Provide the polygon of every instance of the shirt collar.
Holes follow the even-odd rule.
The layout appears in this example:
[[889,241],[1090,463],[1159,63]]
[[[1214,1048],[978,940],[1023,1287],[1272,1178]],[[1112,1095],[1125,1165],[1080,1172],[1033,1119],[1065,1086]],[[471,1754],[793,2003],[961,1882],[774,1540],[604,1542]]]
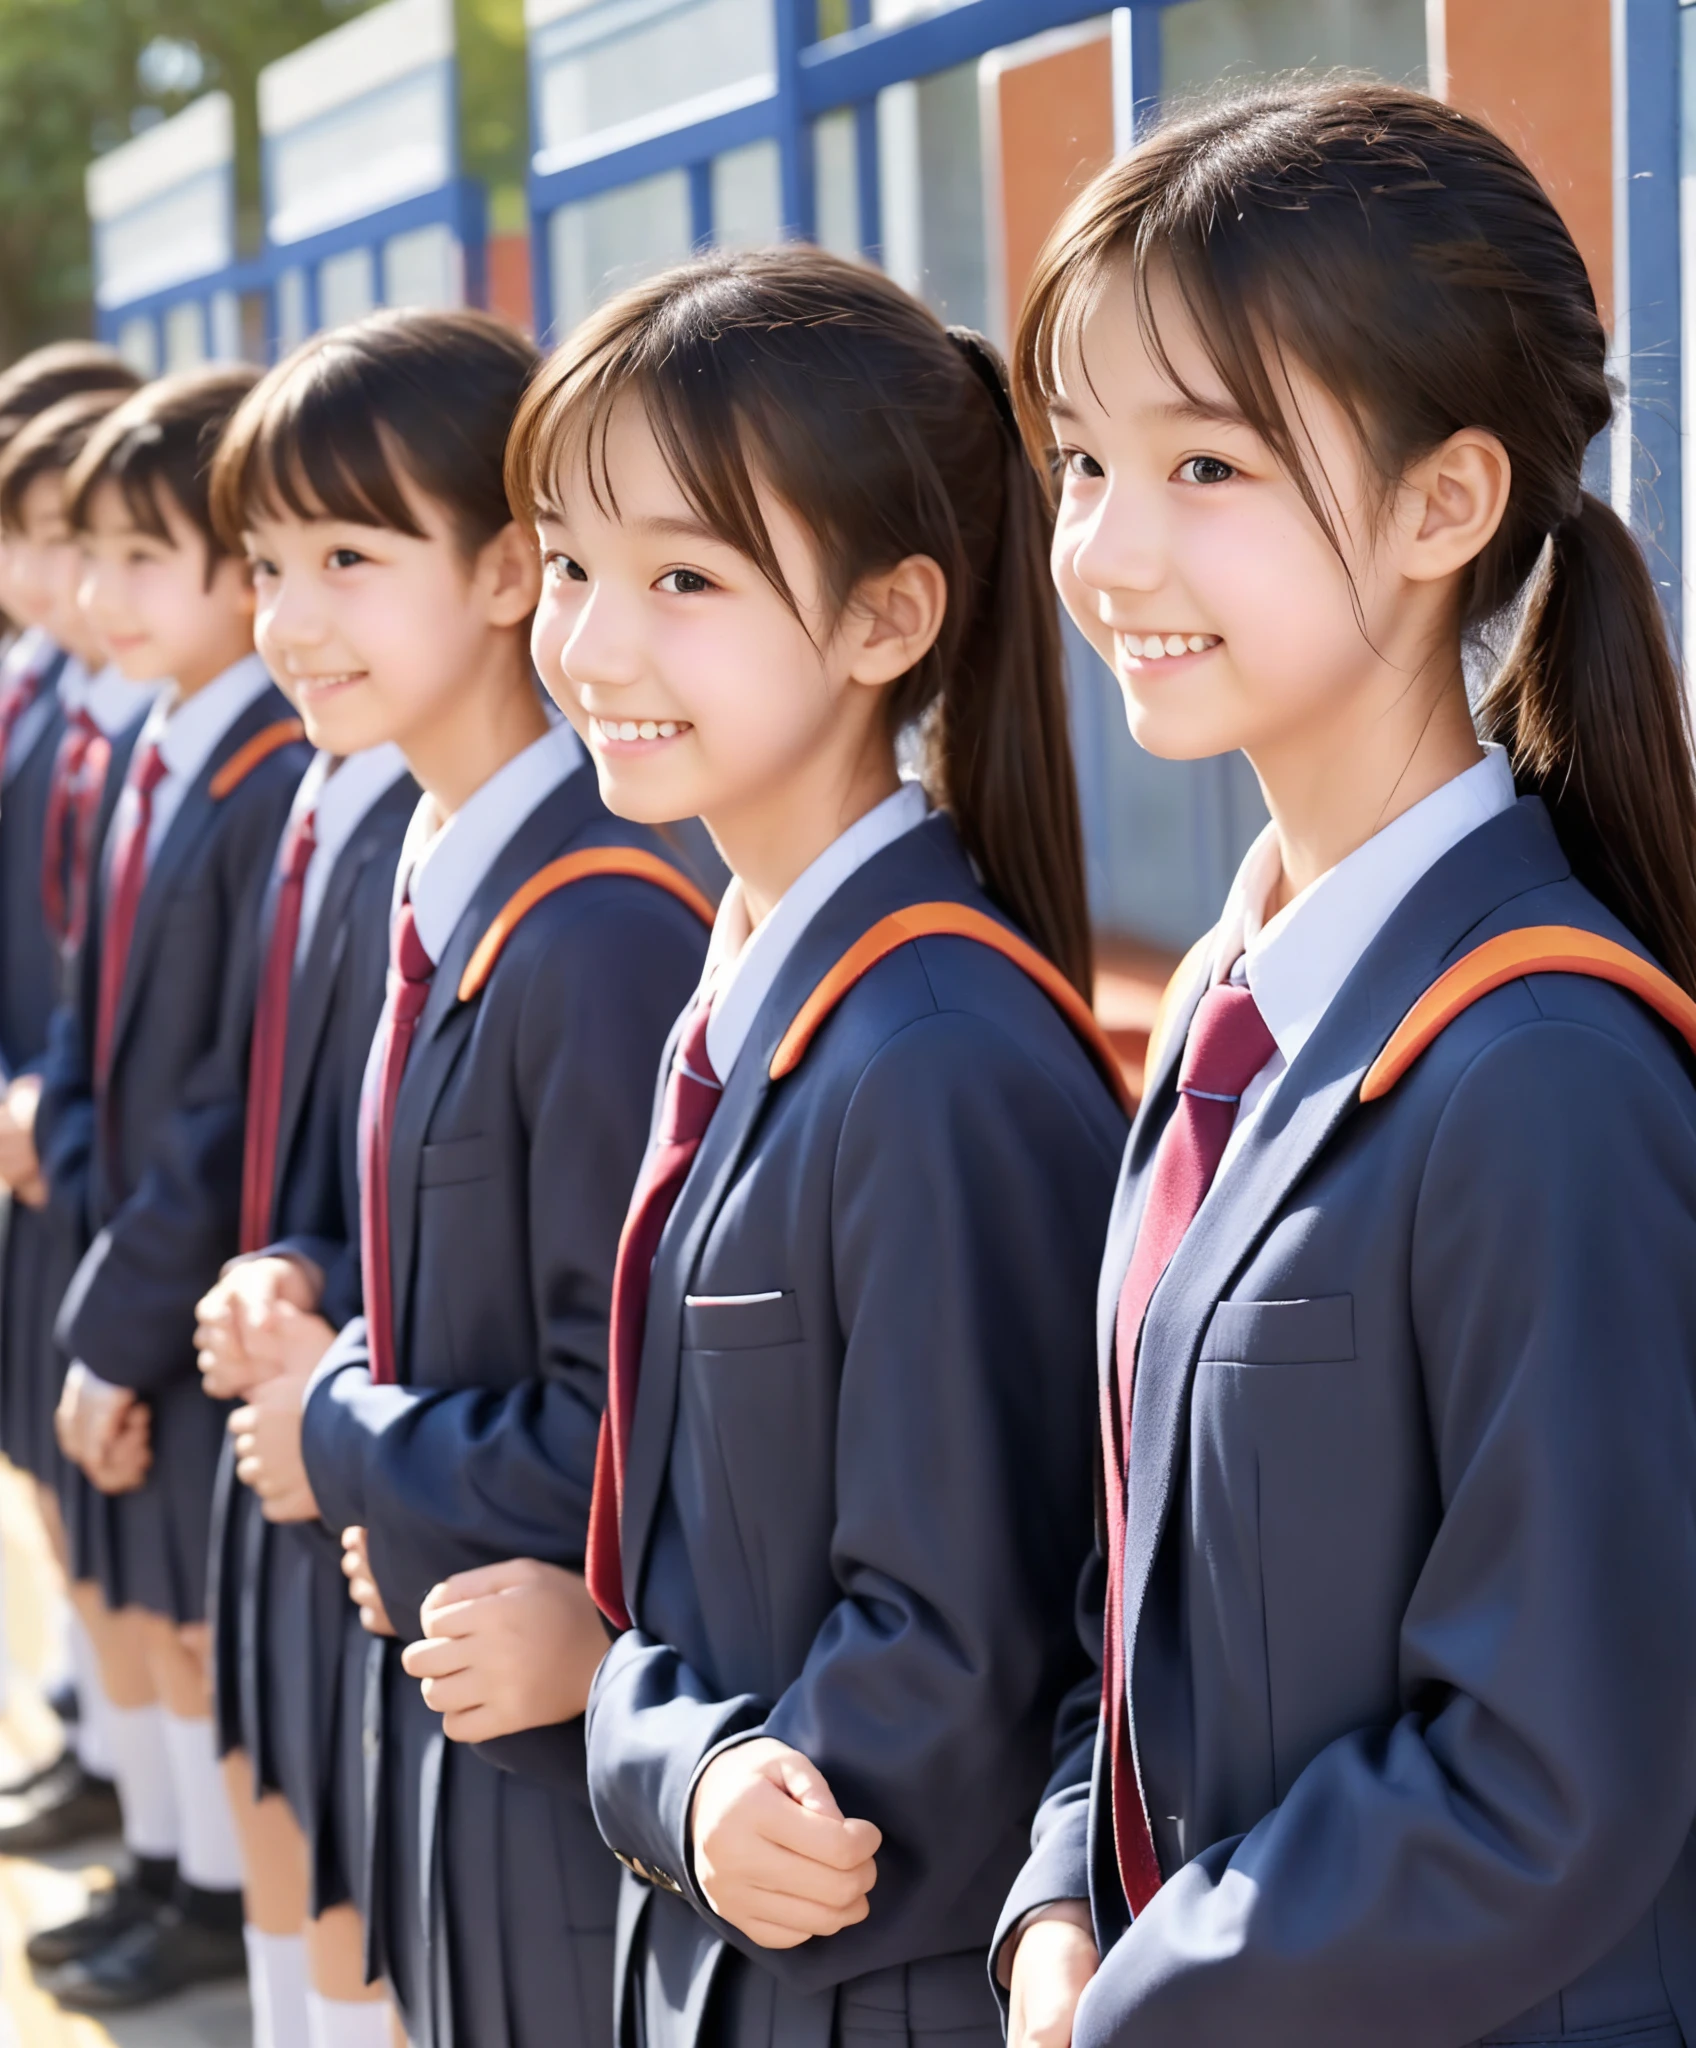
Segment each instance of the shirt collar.
[[250,654],[231,666],[180,706],[174,688],[168,688],[155,704],[142,734],[142,745],[157,744],[170,777],[185,783],[194,780],[237,719],[271,686],[271,677],[257,654]]
[[55,651],[54,643],[43,627],[29,627],[20,632],[0,660],[0,698],[28,677],[42,671],[50,662]]
[[154,683],[135,683],[124,677],[115,666],[109,665],[92,677],[75,656],[68,661],[60,683],[61,699],[67,711],[86,710],[107,737],[112,737],[156,701],[165,686]]
[[922,785],[910,780],[849,827],[795,880],[757,928],[751,930],[740,882],[733,880],[721,901],[709,946],[701,988],[714,990],[712,1013],[707,1026],[707,1053],[718,1080],[726,1083],[761,1007],[798,940],[824,905],[854,873],[888,845],[925,821],[929,804]]
[[399,748],[390,742],[339,759],[325,751],[316,752],[298,788],[290,812],[291,825],[309,811],[314,812],[314,837],[317,850],[333,859],[380,797],[406,772],[406,762]]
[[1263,912],[1281,870],[1275,829],[1269,825],[1247,853],[1227,900],[1214,953],[1214,980],[1226,979],[1238,961],[1286,1066],[1292,1064],[1372,941],[1408,892],[1456,844],[1518,800],[1506,750],[1490,743],[1482,760],[1406,811],[1318,879],[1264,924]]
[[411,895],[416,934],[433,961],[439,962],[461,917],[518,825],[587,758],[580,740],[569,724],[557,723],[487,780],[443,825],[433,798],[423,796],[407,832],[396,879],[396,904]]

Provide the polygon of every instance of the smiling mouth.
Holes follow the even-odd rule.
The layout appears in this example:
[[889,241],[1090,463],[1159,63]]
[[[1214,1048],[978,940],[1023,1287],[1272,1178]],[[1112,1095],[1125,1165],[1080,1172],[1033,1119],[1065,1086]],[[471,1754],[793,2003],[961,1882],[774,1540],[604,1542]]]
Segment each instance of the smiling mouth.
[[353,683],[363,680],[367,672],[362,670],[319,674],[291,674],[288,679],[291,687],[301,695],[308,698],[325,695]]
[[650,741],[670,740],[693,730],[691,722],[678,720],[629,719],[615,720],[592,716],[589,721],[593,737],[604,744],[628,744]]
[[1221,636],[1201,633],[1138,634],[1121,632],[1116,637],[1121,653],[1139,663],[1149,663],[1209,652],[1221,645]]

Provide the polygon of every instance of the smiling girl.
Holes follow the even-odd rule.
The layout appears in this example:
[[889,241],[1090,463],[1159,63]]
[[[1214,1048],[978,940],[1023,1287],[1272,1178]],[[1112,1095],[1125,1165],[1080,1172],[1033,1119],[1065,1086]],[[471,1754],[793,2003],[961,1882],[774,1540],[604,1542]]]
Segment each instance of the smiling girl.
[[[619,1634],[596,1681],[589,1722],[589,1787],[602,1832],[625,1864],[617,2022],[645,2045],[856,2040],[902,2030],[988,2044],[1000,2037],[980,1958],[1048,1767],[1050,1714],[1080,1661],[1069,1635],[1070,1586],[1088,1537],[1089,1295],[1124,1126],[1109,1055],[1088,1020],[1088,938],[1057,634],[1043,563],[1044,517],[993,356],[873,272],[800,249],[704,260],[613,300],[549,363],[524,405],[508,456],[512,500],[535,515],[547,577],[533,643],[540,672],[587,744],[611,809],[655,823],[701,815],[733,873],[698,992],[672,1038],[656,1128],[619,1251],[609,1402],[590,1529],[589,1586]],[[441,1588],[422,1656],[478,1671],[461,1642],[466,1587]],[[924,755],[924,779],[902,780],[896,749],[906,734]],[[529,1717],[521,1672],[506,1708]]]
[[[221,526],[243,536],[255,581],[258,638],[320,745],[339,756],[394,744],[424,792],[401,850],[391,914],[388,996],[365,1070],[359,1137],[363,1315],[349,1323],[308,1384],[289,1371],[263,1381],[235,1420],[239,1471],[275,1522],[320,1518],[345,1541],[345,1567],[371,1644],[339,1674],[343,1793],[336,1849],[339,1888],[368,1914],[370,1947],[416,2043],[609,2044],[614,1866],[594,1830],[584,1791],[581,1710],[603,1642],[581,1583],[618,1229],[641,1155],[654,1069],[671,1023],[699,974],[709,909],[652,832],[608,816],[581,744],[538,691],[527,645],[541,567],[504,494],[500,454],[536,358],[522,338],[479,314],[384,315],[311,342],[261,383],[220,449],[215,489]],[[498,1753],[451,1749],[399,1657],[432,1585],[518,1554],[577,1586],[578,1635],[541,1753],[546,1781],[515,1776]],[[345,2042],[374,2039],[381,2015],[326,1983]],[[311,1614],[295,1616],[294,1654],[315,1655]],[[330,1299],[309,1303],[322,1351]]]
[[[1579,253],[1530,172],[1482,126],[1413,92],[1354,86],[1270,90],[1174,124],[1095,181],[1056,230],[1038,267],[1017,343],[1019,399],[1032,444],[1058,451],[1055,571],[1069,610],[1116,672],[1137,740],[1173,759],[1245,749],[1272,814],[1216,926],[1181,975],[1120,1185],[1101,1290],[1109,1581],[1102,1713],[1079,1689],[1059,1772],[998,1937],[1014,2048],[1255,2042],[1267,2048],[1696,2041],[1696,1517],[1696,1002],[1696,801],[1684,701],[1648,570],[1626,528],[1582,483],[1586,449],[1610,417],[1603,331]],[[1469,709],[1462,646],[1484,628],[1505,650]]]

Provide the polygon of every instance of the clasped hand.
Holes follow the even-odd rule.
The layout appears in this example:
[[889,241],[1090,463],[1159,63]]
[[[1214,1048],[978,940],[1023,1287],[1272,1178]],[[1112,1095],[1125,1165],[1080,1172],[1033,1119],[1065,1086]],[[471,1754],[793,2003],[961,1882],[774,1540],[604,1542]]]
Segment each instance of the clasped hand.
[[40,1169],[33,1136],[36,1110],[41,1090],[40,1078],[32,1073],[18,1076],[0,1096],[0,1180],[9,1188],[14,1198],[27,1207],[40,1208],[46,1204],[48,1190]]
[[301,1447],[301,1407],[307,1382],[334,1338],[333,1326],[315,1312],[322,1276],[293,1258],[269,1256],[233,1262],[197,1307],[197,1358],[205,1390],[212,1398],[244,1400],[226,1425],[235,1443],[237,1478],[255,1492],[266,1520],[284,1522],[317,1519],[318,1506],[306,1472]]
[[755,1943],[770,1949],[789,1949],[812,1937],[832,1935],[867,1918],[882,1832],[869,1821],[845,1818],[822,1773],[801,1753],[772,1738],[757,1738],[722,1751],[702,1773],[696,1787],[691,1824],[696,1879],[715,1912]]
[[401,1657],[404,1668],[421,1682],[425,1704],[443,1715],[444,1733],[454,1741],[474,1743],[574,1719],[585,1710],[593,1677],[608,1647],[607,1632],[580,1573],[530,1559],[517,1559],[457,1574],[433,1588],[420,1609],[425,1638],[408,1646]]
[[55,1435],[64,1457],[79,1468],[98,1490],[113,1495],[136,1490],[144,1483],[151,1465],[150,1409],[132,1390],[104,1381],[79,1360],[68,1370],[55,1416]]

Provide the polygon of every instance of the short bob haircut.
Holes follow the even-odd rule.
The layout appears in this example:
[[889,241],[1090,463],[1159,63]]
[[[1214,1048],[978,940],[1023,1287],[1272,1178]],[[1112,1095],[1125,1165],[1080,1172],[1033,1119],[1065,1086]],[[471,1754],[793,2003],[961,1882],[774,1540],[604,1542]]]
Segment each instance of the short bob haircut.
[[0,530],[15,530],[20,525],[24,498],[41,476],[66,476],[100,423],[126,399],[124,389],[85,391],[62,399],[36,415],[16,432],[0,454]]
[[210,472],[221,435],[257,380],[257,372],[244,367],[223,366],[161,379],[130,395],[97,425],[66,476],[67,515],[76,530],[88,530],[94,498],[105,485],[116,489],[135,528],[162,542],[173,540],[166,508],[172,505],[204,540],[209,570],[228,553],[212,524],[209,500]]
[[70,341],[51,344],[26,355],[0,375],[0,451],[33,419],[70,396],[92,391],[124,394],[138,388],[141,379],[113,350],[91,342]]
[[451,521],[461,553],[470,561],[511,521],[501,470],[508,431],[539,361],[535,348],[512,327],[474,311],[383,312],[311,339],[266,375],[243,403],[224,438],[212,477],[212,517],[226,547],[238,548],[255,518],[290,516],[302,520],[336,520],[424,538],[407,486],[440,508]]

